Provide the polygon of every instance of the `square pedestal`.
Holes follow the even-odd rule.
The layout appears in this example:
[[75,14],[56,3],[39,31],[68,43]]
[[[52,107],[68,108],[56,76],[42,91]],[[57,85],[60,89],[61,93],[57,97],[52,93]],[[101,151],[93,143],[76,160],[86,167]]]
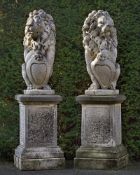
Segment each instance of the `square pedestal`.
[[120,95],[100,96],[94,96],[82,95],[77,97],[77,101],[82,105],[82,113],[81,136],[81,147],[77,150],[76,154],[75,163],[75,168],[84,169],[117,169],[126,166],[128,161],[128,155],[126,150],[122,144],[121,127],[121,103],[125,100],[125,96]]
[[17,95],[16,98],[18,100],[20,109],[20,145],[16,148],[14,158],[14,162],[16,167],[22,170],[32,170],[53,169],[59,169],[64,168],[65,162],[64,155],[62,151],[57,145],[57,104],[63,99],[58,95]]

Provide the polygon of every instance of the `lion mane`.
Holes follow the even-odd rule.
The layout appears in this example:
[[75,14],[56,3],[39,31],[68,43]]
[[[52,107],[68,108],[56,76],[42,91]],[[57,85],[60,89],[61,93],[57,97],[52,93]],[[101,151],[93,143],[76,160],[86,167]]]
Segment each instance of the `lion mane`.
[[94,60],[98,54],[99,53],[100,53],[104,50],[108,50],[106,51],[110,52],[110,57],[112,56],[114,60],[111,60],[115,62],[117,55],[117,40],[116,29],[115,29],[113,21],[108,12],[100,10],[98,11],[92,11],[88,16],[85,21],[82,29],[83,33],[83,44],[85,49],[88,49],[88,53],[89,51],[92,58],[92,60]]
[[[53,70],[53,66],[55,54],[55,42],[56,44],[55,35],[55,25],[52,16],[48,14],[44,11],[41,9],[39,10],[33,10],[35,11],[29,13],[29,16],[26,23],[25,30],[25,34],[23,42],[24,48],[24,58],[25,62],[22,66],[22,75],[26,83],[27,87],[27,89],[38,88],[48,88],[49,90],[48,82],[50,77],[51,77]],[[29,74],[29,70],[27,71],[28,67],[30,67],[31,61],[36,61],[34,60],[42,62],[46,65],[47,69],[45,82],[44,83],[40,85],[36,85],[31,82],[31,79],[27,73]]]

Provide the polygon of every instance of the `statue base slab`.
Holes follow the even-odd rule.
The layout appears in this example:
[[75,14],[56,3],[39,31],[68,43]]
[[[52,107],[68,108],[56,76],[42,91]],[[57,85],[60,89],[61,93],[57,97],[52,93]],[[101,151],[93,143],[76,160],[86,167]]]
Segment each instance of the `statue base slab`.
[[38,89],[34,89],[32,90],[24,90],[24,94],[28,94],[31,95],[29,94],[34,95],[34,94],[37,95],[54,95],[55,93],[55,91],[53,90],[44,90]]
[[27,95],[18,95],[17,94],[16,99],[19,103],[20,111],[20,145],[16,148],[15,152],[14,159],[15,166],[21,170],[33,170],[54,169],[60,169],[64,168],[65,164],[65,160],[64,155],[62,151],[57,145],[57,104],[62,100],[61,96],[57,95],[29,95],[25,94]]
[[75,164],[75,168],[80,169],[118,169],[127,165],[128,161],[128,156],[127,152],[125,148],[122,144],[121,125],[121,103],[125,100],[125,96],[121,95],[104,95],[106,96],[101,95],[97,95],[93,96],[89,95],[79,95],[76,99],[82,106],[82,110],[81,131],[81,146],[76,152]]
[[88,95],[118,95],[119,94],[119,90],[118,89],[112,90],[100,89],[96,89],[98,90],[85,90],[85,94]]

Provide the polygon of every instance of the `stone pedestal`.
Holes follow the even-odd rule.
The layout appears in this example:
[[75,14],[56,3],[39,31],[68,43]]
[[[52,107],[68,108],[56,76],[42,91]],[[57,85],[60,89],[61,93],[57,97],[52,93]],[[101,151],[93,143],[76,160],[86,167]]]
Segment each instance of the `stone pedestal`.
[[79,95],[76,99],[82,106],[82,113],[81,136],[81,146],[76,153],[76,157],[74,161],[75,165],[75,168],[82,169],[117,169],[126,166],[128,160],[128,156],[127,152],[125,148],[122,144],[121,125],[121,103],[125,100],[125,96],[121,95]]
[[20,111],[20,145],[16,148],[14,158],[14,162],[16,167],[22,170],[32,170],[53,169],[59,169],[64,168],[65,162],[64,156],[62,151],[58,145],[57,147],[57,104],[62,100],[61,96],[57,95],[18,95],[17,94],[16,99],[19,103]]

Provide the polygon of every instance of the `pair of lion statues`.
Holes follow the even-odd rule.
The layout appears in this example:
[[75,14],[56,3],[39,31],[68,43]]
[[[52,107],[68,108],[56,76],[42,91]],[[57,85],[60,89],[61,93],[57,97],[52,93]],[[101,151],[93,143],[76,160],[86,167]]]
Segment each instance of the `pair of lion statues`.
[[[87,67],[87,71],[91,79],[92,83],[89,88],[89,90],[106,89],[116,89],[116,83],[120,74],[120,66],[116,63],[117,53],[117,36],[113,21],[108,12],[100,10],[96,11],[92,11],[85,20],[82,30],[83,32],[83,43],[85,50],[85,58]],[[25,62],[22,66],[22,74],[27,86],[27,90],[38,89],[50,89],[48,82],[52,74],[55,54],[55,42],[56,44],[55,35],[55,27],[54,22],[52,16],[46,13],[42,10],[35,10],[32,12],[30,12],[26,25],[25,30],[25,35],[23,44],[24,46],[24,58]]]

